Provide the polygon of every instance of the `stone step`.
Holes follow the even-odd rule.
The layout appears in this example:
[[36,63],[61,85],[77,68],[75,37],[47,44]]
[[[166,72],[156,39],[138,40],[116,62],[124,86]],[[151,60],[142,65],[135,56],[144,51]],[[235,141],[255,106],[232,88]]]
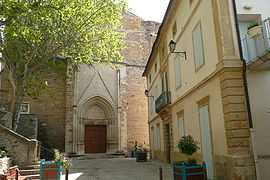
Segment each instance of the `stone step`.
[[27,169],[25,170],[19,170],[20,175],[25,176],[37,174],[39,174],[39,169]]
[[21,180],[26,180],[39,179],[39,174],[34,174],[32,175],[22,176],[18,179]]
[[39,163],[38,165],[31,165],[23,166],[19,166],[19,169],[22,170],[36,169],[39,169],[40,167]]
[[73,159],[100,159],[115,158],[123,158],[125,157],[125,153],[88,153],[90,154],[79,155],[81,156],[75,156],[71,158]]

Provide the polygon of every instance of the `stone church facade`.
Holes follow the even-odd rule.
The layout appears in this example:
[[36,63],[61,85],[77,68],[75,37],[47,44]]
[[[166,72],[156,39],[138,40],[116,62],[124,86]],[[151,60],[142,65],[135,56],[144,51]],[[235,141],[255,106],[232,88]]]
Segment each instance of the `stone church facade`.
[[[68,82],[63,82],[53,75],[46,75],[46,78],[53,94],[52,97],[45,93],[37,100],[26,99],[25,101],[30,103],[30,113],[37,115],[39,121],[38,138],[45,148],[58,148],[64,151],[78,154],[93,153],[114,153],[120,151],[127,152],[133,148],[136,140],[140,146],[148,147],[149,141],[148,117],[147,100],[144,94],[146,87],[146,80],[142,76],[152,45],[155,39],[159,24],[151,21],[145,21],[131,13],[125,13],[122,22],[123,27],[119,30],[127,33],[125,40],[126,48],[121,53],[124,59],[119,65],[119,69],[113,69],[105,64],[96,64],[91,67],[83,65],[78,73]],[[8,89],[10,88],[6,79],[1,72],[2,76],[1,88],[7,98],[9,97]]]

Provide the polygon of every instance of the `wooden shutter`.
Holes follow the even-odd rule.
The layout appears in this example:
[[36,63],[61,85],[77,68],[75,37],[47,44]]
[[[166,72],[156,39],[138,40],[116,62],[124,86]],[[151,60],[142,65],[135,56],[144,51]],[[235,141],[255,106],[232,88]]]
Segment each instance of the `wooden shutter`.
[[203,45],[201,29],[200,23],[195,29],[193,32],[192,36],[193,38],[194,53],[195,67],[197,70],[204,62],[204,58]]
[[183,116],[179,116],[181,117],[178,117],[178,135],[179,137],[178,136],[179,139],[185,135],[184,121],[184,117]]

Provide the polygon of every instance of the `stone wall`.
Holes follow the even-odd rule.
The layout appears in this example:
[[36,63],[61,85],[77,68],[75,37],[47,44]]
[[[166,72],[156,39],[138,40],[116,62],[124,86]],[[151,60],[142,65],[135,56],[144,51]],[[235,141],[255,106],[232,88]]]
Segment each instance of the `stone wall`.
[[65,139],[65,135],[66,101],[66,83],[54,74],[49,74],[44,77],[47,79],[48,83],[51,93],[47,92],[43,92],[39,98],[35,100],[31,100],[30,98],[25,100],[31,102],[31,106],[30,111],[31,114],[36,114],[38,118],[39,122],[38,126],[38,140],[41,141],[42,146],[49,148],[56,148],[64,151]]
[[[24,102],[30,102],[30,114],[36,114],[39,122],[38,125],[38,139],[43,144],[41,145],[49,149],[56,148],[64,152],[65,136],[65,131],[66,97],[66,83],[62,80],[55,74],[45,74],[44,78],[48,83],[49,91],[42,91],[40,96],[36,100],[29,97],[25,97]],[[7,73],[3,73],[2,86],[3,94],[6,99],[11,99],[11,94],[12,88],[7,77]],[[10,102],[4,107],[9,111],[10,106]]]
[[20,120],[18,126],[16,130],[17,133],[27,138],[32,139],[37,139],[38,129],[38,120],[36,115],[30,114],[20,114]]
[[241,68],[224,68],[220,76],[220,85],[223,107],[224,120],[225,126],[226,136],[226,140],[228,151],[228,156],[220,156],[216,157],[215,163],[217,171],[217,177],[226,177],[230,179],[234,178],[241,179],[256,179],[256,175],[255,170],[253,154],[251,147],[252,147],[246,108],[245,97],[244,91],[242,83],[243,82],[242,77]]
[[134,147],[135,141],[137,141],[139,146],[149,148],[149,141],[148,118],[148,112],[147,99],[144,94],[145,89],[147,89],[146,84],[146,79],[142,75],[145,65],[147,61],[160,24],[152,21],[145,21],[137,16],[131,13],[126,13],[122,21],[123,27],[122,31],[125,31],[127,34],[125,41],[126,49],[121,53],[124,57],[124,61],[128,63],[126,69],[125,76],[122,76],[121,99],[122,103],[121,110],[122,118],[121,122],[126,122],[127,145],[127,149],[130,150]]
[[27,165],[32,163],[36,161],[37,157],[37,149],[38,141],[34,139],[30,140],[24,137],[5,127],[1,125],[0,126],[0,132],[1,146],[4,146],[8,153],[12,156],[12,160],[13,164],[20,165]]
[[[155,22],[145,21],[139,17],[131,13],[127,12],[123,16],[122,22],[123,26],[119,31],[126,32],[127,35],[124,40],[127,48],[120,53],[125,58],[120,68],[119,95],[120,100],[115,105],[116,116],[119,118],[119,126],[115,132],[120,136],[122,150],[130,150],[134,145],[135,140],[140,145],[147,147],[149,143],[148,130],[147,99],[144,94],[146,87],[146,81],[142,74],[151,49],[156,36],[157,31],[160,24]],[[37,114],[38,122],[38,139],[44,147],[48,149],[57,148],[62,151],[75,152],[76,150],[75,146],[83,142],[75,142],[77,137],[85,134],[77,132],[75,123],[79,110],[76,106],[76,86],[76,76],[72,81],[66,82],[62,81],[54,74],[48,74],[43,76],[48,83],[51,92],[42,92],[40,97],[36,99],[25,98],[24,102],[30,102],[30,114]],[[3,77],[1,88],[10,92],[11,87],[6,77]],[[108,73],[104,72],[102,76],[105,84],[109,85],[116,81],[116,77],[111,77],[111,80],[107,80]],[[116,86],[110,87],[108,86],[111,94],[116,103],[118,96]],[[6,92],[5,95],[10,100],[10,93]],[[98,92],[102,97],[109,95]],[[79,79],[81,84],[85,83],[84,79]],[[91,96],[87,96],[82,102]],[[113,70],[115,75],[117,71]]]

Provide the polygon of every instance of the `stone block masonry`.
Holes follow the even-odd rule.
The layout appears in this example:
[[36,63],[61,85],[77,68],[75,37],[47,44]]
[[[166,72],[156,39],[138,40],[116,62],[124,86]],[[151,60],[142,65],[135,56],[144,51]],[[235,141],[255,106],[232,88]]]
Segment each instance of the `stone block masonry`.
[[0,126],[0,140],[1,138],[0,144],[6,148],[7,152],[11,155],[12,155],[12,162],[17,165],[29,165],[35,162],[37,158],[37,147],[38,143],[37,140],[30,140],[24,137],[5,127],[1,125]]
[[240,68],[229,68],[223,70],[220,76],[220,83],[221,93],[223,108],[225,128],[227,146],[228,152],[228,156],[214,156],[217,178],[226,177],[230,179],[246,179],[248,176],[248,179],[252,180],[256,178],[254,163],[251,147],[251,141],[249,129],[248,121],[246,113],[246,105],[244,99],[244,92],[242,84],[242,77]]
[[[47,92],[42,92],[40,97],[34,100],[29,98],[24,99],[25,102],[30,102],[30,114],[36,114],[38,119],[38,140],[41,141],[41,145],[49,149],[57,148],[63,151],[78,153],[85,153],[84,148],[84,128],[79,129],[78,127],[90,122],[93,117],[89,116],[87,122],[80,119],[86,115],[81,113],[81,109],[77,106],[79,101],[84,102],[94,97],[101,97],[111,102],[115,116],[111,117],[105,117],[115,122],[114,126],[118,125],[114,129],[108,128],[108,132],[112,135],[108,137],[107,147],[114,146],[113,151],[119,150],[128,151],[134,147],[134,142],[137,141],[139,145],[148,147],[149,142],[148,127],[148,116],[147,99],[144,94],[146,87],[146,80],[142,75],[147,60],[157,33],[160,24],[152,21],[145,21],[132,13],[126,12],[123,16],[122,21],[122,28],[118,30],[127,34],[124,40],[126,48],[120,52],[124,59],[120,64],[120,76],[119,83],[116,76],[117,70],[108,69],[108,71],[102,70],[102,67],[94,67],[91,69],[81,71],[80,77],[76,76],[69,78],[71,80],[63,81],[54,74],[47,74],[43,77],[48,83],[51,93]],[[2,89],[10,91],[11,87],[6,77],[3,76]],[[81,89],[86,89],[86,93],[77,94]],[[10,92],[8,92],[5,97],[10,98]],[[85,84],[91,84],[91,87],[84,87]],[[93,83],[89,82],[92,78]],[[110,148],[106,151],[111,152]],[[103,109],[105,113],[108,110]],[[80,86],[80,90],[76,89]]]

